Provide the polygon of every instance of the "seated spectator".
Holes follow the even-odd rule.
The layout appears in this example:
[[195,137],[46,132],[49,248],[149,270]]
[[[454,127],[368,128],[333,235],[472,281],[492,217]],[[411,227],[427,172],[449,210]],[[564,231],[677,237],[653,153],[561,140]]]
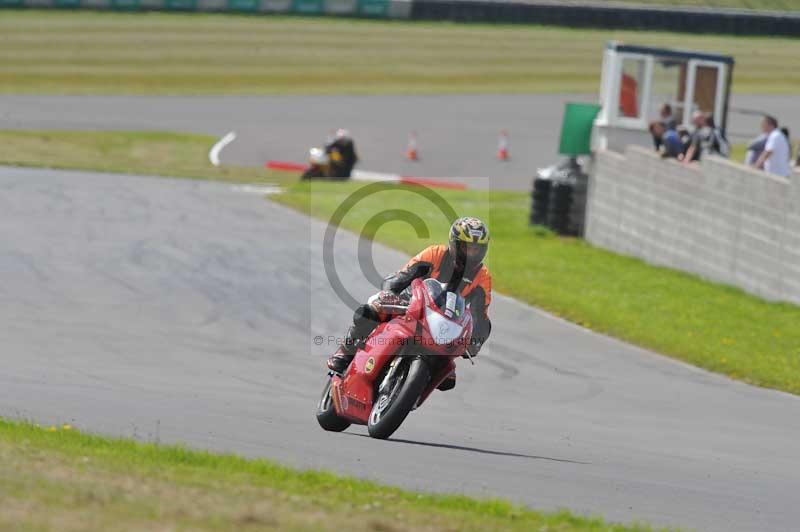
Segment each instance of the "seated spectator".
[[695,128],[691,134],[688,144],[685,147],[685,153],[682,159],[685,164],[700,160],[704,145],[708,145],[708,139],[710,138],[711,132],[707,125],[706,115],[700,110],[693,112],[692,119],[692,123]]
[[[665,130],[675,129],[677,126],[677,120],[673,117],[672,108],[670,104],[665,102],[660,108],[659,113],[659,118],[657,121],[651,122],[650,126],[651,134],[653,133],[652,126],[657,123],[662,125]],[[660,137],[653,135],[653,140],[656,151],[660,151],[661,145]]]
[[677,121],[674,116],[672,108],[670,104],[665,102],[662,105],[659,111],[659,122],[661,122],[666,130],[676,129],[677,125]]
[[785,177],[789,176],[791,172],[790,163],[790,144],[785,134],[779,129],[777,120],[771,116],[765,116],[762,122],[762,130],[767,136],[766,142],[764,150],[754,164],[755,168],[761,168],[769,173]]
[[662,122],[656,121],[651,123],[650,130],[654,140],[658,142],[658,147],[657,149],[663,158],[677,158],[683,154],[683,144],[677,132],[674,128],[667,129]]
[[328,155],[330,162],[330,176],[335,179],[340,179],[342,180],[350,178],[353,169],[358,160],[353,139],[350,134],[346,129],[337,129],[334,140],[326,146],[325,150]]

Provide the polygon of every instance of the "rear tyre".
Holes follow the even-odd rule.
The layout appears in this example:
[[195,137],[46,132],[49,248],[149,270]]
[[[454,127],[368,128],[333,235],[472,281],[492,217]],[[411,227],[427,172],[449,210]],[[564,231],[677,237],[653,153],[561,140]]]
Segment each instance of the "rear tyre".
[[351,423],[337,415],[331,396],[332,379],[328,378],[318,405],[316,417],[319,424],[324,430],[328,431],[339,432],[343,431],[349,427]]
[[394,376],[393,382],[389,385],[387,390],[376,398],[368,422],[368,431],[371,437],[379,439],[385,439],[392,435],[402,423],[413,408],[430,380],[430,371],[426,363],[420,357],[409,360],[403,361]]

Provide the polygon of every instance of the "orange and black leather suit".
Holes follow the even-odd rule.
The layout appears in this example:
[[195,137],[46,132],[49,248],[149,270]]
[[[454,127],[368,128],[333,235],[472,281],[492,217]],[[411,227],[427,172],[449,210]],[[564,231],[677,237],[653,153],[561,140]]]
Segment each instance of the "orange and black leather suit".
[[[482,263],[471,272],[457,271],[456,264],[446,245],[432,245],[411,258],[401,270],[385,279],[382,288],[398,294],[408,287],[415,278],[433,278],[448,285],[448,290],[460,293],[469,306],[473,319],[473,335],[469,352],[474,356],[491,333],[491,323],[488,316],[488,310],[491,300],[491,277],[486,267]],[[360,342],[364,341],[383,319],[370,304],[356,308],[353,325],[344,344],[354,350]]]

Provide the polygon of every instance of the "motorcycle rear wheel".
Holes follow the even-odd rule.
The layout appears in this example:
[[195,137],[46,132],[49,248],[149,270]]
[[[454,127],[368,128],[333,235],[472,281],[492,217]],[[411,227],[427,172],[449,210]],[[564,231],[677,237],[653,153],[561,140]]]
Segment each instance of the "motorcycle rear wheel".
[[399,427],[413,408],[430,380],[430,371],[426,363],[420,357],[402,362],[403,366],[399,368],[388,391],[378,396],[375,401],[368,420],[368,431],[371,437],[379,439],[385,439],[392,435]]
[[316,417],[319,424],[325,431],[340,432],[348,428],[352,423],[342,418],[337,414],[331,398],[331,390],[332,382],[330,378],[327,381],[318,405]]

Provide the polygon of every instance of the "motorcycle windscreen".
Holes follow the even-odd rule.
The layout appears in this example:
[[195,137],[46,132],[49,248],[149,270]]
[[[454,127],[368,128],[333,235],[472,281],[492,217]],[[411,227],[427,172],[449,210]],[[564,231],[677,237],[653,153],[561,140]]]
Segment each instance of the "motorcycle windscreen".
[[431,309],[426,307],[425,312],[426,319],[430,333],[435,343],[442,345],[448,344],[460,337],[463,331],[463,326],[460,325],[446,318],[446,317]]

